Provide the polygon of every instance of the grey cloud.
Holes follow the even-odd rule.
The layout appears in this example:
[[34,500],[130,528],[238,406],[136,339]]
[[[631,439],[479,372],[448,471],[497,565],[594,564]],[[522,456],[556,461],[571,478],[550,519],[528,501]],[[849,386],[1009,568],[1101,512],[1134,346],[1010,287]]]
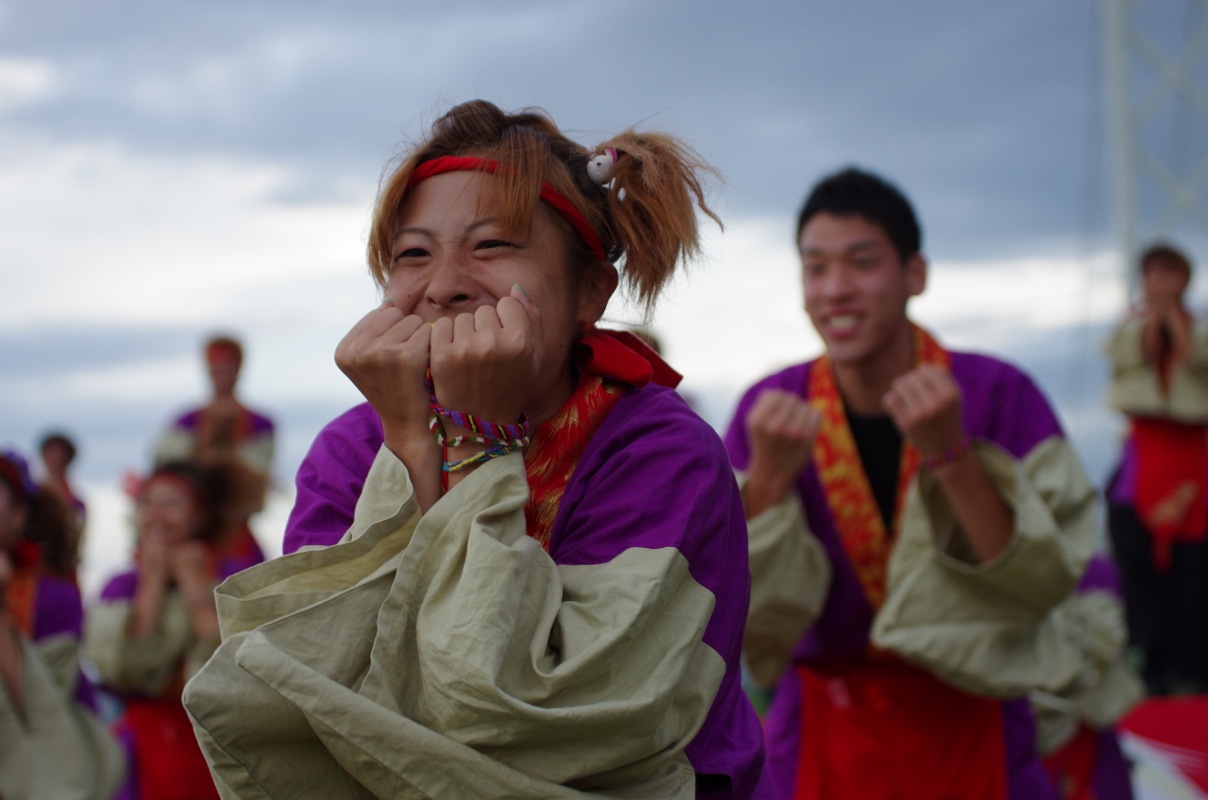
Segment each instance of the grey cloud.
[[812,179],[851,160],[895,176],[923,207],[937,256],[962,257],[1002,254],[1078,230],[1086,213],[1079,207],[1088,138],[1089,94],[1099,91],[1092,58],[1099,31],[1093,8],[1035,1],[990,7],[934,1],[904,5],[886,0],[849,7],[802,3],[680,2],[613,4],[590,10],[567,4],[459,4],[457,11],[357,2],[324,9],[280,3],[195,5],[50,3],[11,8],[0,39],[11,53],[52,59],[69,78],[55,102],[14,111],[10,123],[72,137],[107,137],[135,149],[179,154],[207,152],[278,161],[315,176],[301,181],[301,196],[317,199],[341,186],[343,175],[375,175],[400,141],[449,103],[484,94],[506,105],[542,104],[587,142],[639,119],[682,134],[723,170],[729,181],[728,206],[733,214],[784,214],[787,220]]

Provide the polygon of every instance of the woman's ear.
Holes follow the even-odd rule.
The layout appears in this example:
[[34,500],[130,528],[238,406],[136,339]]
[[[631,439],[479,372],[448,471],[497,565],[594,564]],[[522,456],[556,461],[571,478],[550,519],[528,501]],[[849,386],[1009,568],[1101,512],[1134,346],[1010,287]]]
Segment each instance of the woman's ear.
[[923,293],[927,283],[928,265],[924,257],[917,253],[908,258],[905,265],[907,277],[909,296],[917,296]]
[[617,270],[613,265],[603,261],[593,261],[580,277],[578,315],[579,320],[592,325],[602,317],[610,299],[618,287],[619,277]]

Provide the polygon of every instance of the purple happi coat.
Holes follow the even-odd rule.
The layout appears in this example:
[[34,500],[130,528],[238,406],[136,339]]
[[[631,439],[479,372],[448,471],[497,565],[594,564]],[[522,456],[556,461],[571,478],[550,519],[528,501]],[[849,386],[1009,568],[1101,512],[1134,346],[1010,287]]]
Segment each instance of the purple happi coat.
[[[799,475],[796,486],[809,529],[820,542],[834,571],[821,615],[803,635],[792,654],[792,664],[834,669],[847,660],[859,658],[868,650],[875,615],[839,537],[815,464],[811,462]],[[1041,443],[1063,436],[1060,424],[1043,395],[1026,375],[1009,364],[982,355],[951,353],[951,371],[963,394],[964,426],[972,441],[991,441],[1013,458],[1021,461]],[[778,683],[765,724],[770,777],[780,798],[793,797],[801,741],[802,685],[796,669],[788,669]],[[1035,722],[1025,697],[1003,701],[1004,750],[1001,754],[1007,765],[1007,797],[1013,800],[1056,797],[1035,751]],[[745,471],[752,456],[745,423],[757,396],[767,389],[780,389],[804,395],[814,361],[789,367],[756,383],[741,399],[725,440],[734,468]],[[928,765],[926,769],[942,769],[942,765]]]

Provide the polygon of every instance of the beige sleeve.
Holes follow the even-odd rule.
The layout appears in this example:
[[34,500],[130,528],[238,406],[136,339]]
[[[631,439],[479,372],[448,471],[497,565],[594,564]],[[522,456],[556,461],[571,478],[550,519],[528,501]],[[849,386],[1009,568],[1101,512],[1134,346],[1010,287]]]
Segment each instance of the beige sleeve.
[[694,776],[683,750],[703,722],[724,672],[723,659],[701,641],[715,598],[692,579],[685,558],[675,549],[630,549],[605,565],[559,566],[525,533],[523,507],[528,493],[522,458],[516,453],[480,466],[420,518],[405,469],[384,447],[369,474],[351,533],[335,547],[296,553],[238,574],[218,588],[225,642],[185,691],[185,702],[220,789],[226,797],[297,796],[301,790],[333,797],[581,797],[588,793],[616,797],[694,797]]
[[65,800],[108,800],[119,784],[124,772],[124,757],[118,745],[95,717],[75,702],[72,695],[78,670],[78,644],[72,637],[56,637],[34,645],[23,641],[21,715],[12,705],[7,692],[0,691],[0,798],[61,798]]
[[1142,348],[1143,319],[1132,319],[1115,328],[1103,344],[1103,349],[1108,358],[1114,375],[1147,365]]
[[[805,632],[821,614],[830,586],[832,566],[822,545],[808,529],[802,507],[796,492],[790,492],[788,497],[748,521],[750,567],[752,575],[751,601],[743,641],[744,658],[751,675],[761,687],[772,688],[788,665],[793,650]],[[745,474],[737,476],[740,484],[745,483]]]
[[[188,430],[172,426],[162,433],[155,445],[153,456],[155,464],[162,464],[174,461],[191,460],[196,452],[197,442],[195,434]],[[275,453],[275,442],[273,434],[262,434],[249,437],[240,443],[237,449],[238,456],[248,468],[263,476],[269,477]]]
[[1073,595],[1054,612],[1064,618],[1063,628],[1074,637],[1073,642],[1083,656],[1083,673],[1066,691],[1065,695],[1074,705],[1080,719],[1097,728],[1103,728],[1115,723],[1142,698],[1144,691],[1140,682],[1124,662],[1127,630],[1121,601],[1110,592],[1092,591]]
[[1041,754],[1049,753],[1064,745],[1083,722],[1098,730],[1112,725],[1143,698],[1144,690],[1138,678],[1126,665],[1123,657],[1127,633],[1120,601],[1110,592],[1092,591],[1073,595],[1053,611],[1061,620],[1060,628],[1081,656],[1081,672],[1062,692],[1032,691],[1029,696],[1037,721]]
[[63,635],[40,641],[35,647],[48,675],[66,696],[74,693],[80,676],[80,641],[72,636]]
[[1008,548],[996,559],[984,564],[972,563],[953,513],[933,478],[923,473],[908,497],[902,536],[891,558],[886,602],[874,621],[873,642],[967,690],[984,695],[1012,697],[1037,689],[1058,692],[1078,679],[1081,658],[1066,634],[1061,616],[1050,613],[1070,594],[1090,557],[1093,545],[1096,495],[1070,445],[1055,437],[1038,445],[1020,462],[986,441],[974,445],[980,461],[1014,514],[1014,533]]
[[1191,359],[1188,367],[1198,380],[1208,382],[1208,322],[1201,320],[1194,320],[1191,330],[1192,350]]
[[1124,413],[1162,413],[1166,402],[1159,389],[1155,371],[1145,358],[1142,349],[1142,334],[1145,323],[1144,319],[1133,319],[1116,328],[1105,343],[1104,349],[1111,366],[1111,380],[1108,391],[1108,406]]
[[1144,357],[1140,346],[1144,320],[1133,320],[1119,327],[1106,342],[1105,350],[1112,364],[1112,380],[1109,388],[1108,405],[1124,413],[1162,417],[1189,423],[1208,422],[1208,324],[1198,320],[1193,321],[1191,328],[1192,347],[1190,360],[1176,364],[1170,375],[1169,385],[1164,392],[1159,384],[1156,369]]
[[1208,421],[1208,324],[1195,319],[1191,327],[1192,346],[1190,359],[1177,365],[1172,375],[1168,398],[1171,416],[1178,420],[1193,423],[1200,423]]
[[272,434],[262,434],[250,437],[240,443],[238,449],[238,455],[245,464],[259,474],[266,477],[270,475],[275,452],[275,442]]
[[172,591],[165,595],[159,626],[152,635],[134,638],[127,634],[132,612],[132,603],[126,600],[101,602],[90,608],[86,615],[83,656],[97,668],[105,686],[120,692],[137,692],[155,696],[164,690],[182,659],[188,656],[195,643],[187,611],[179,593]]
[[153,455],[154,463],[158,465],[176,461],[189,460],[193,457],[196,447],[196,438],[190,431],[171,426],[162,433],[155,445]]
[[1057,751],[1072,739],[1079,731],[1081,722],[1075,706],[1068,698],[1042,691],[1033,691],[1028,694],[1029,705],[1035,722],[1036,742],[1036,750],[1040,756],[1045,757]]

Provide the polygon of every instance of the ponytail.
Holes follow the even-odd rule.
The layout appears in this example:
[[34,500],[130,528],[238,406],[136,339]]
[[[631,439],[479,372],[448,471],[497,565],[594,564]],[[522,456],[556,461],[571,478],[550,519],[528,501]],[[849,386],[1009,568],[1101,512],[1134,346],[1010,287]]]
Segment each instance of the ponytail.
[[646,309],[650,310],[678,268],[700,255],[700,238],[697,208],[723,228],[721,221],[706,203],[702,180],[705,176],[718,174],[692,150],[671,136],[657,133],[639,133],[630,129],[601,144],[596,150],[614,161],[608,174],[607,217],[611,222],[616,253],[623,257],[622,274],[626,287]]

